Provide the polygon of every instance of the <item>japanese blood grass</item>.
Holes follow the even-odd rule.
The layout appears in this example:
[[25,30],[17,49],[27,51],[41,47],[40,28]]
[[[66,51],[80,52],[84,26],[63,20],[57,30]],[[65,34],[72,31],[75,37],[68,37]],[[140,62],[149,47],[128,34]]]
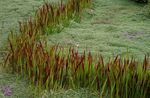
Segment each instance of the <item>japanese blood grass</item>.
[[[35,15],[33,19],[30,18],[29,21],[29,23],[25,22],[19,22],[20,26],[20,32],[23,33],[29,32],[32,33],[37,31],[38,28],[38,32],[39,32],[43,34],[47,34],[56,32],[60,32],[65,26],[68,26],[69,22],[69,20],[73,19],[77,21],[80,21],[80,14],[83,8],[90,6],[90,5],[92,1],[90,0],[67,0],[67,3],[65,3],[61,0],[61,2],[57,4],[51,4],[47,2],[44,3],[35,13]],[[29,31],[33,31],[31,32]],[[29,34],[31,35],[33,34]]]
[[150,74],[148,69],[149,65],[148,57],[145,56],[142,64],[134,59],[122,58],[118,56],[114,58],[110,59],[106,62],[104,60],[102,56],[94,56],[89,52],[87,54],[85,50],[83,53],[78,53],[78,51],[73,48],[67,50],[60,46],[59,45],[55,46],[47,46],[47,44],[39,41],[34,41],[34,39],[22,40],[23,39],[18,40],[14,40],[14,36],[10,36],[9,39],[10,46],[10,50],[5,63],[6,67],[11,68],[13,72],[19,73],[28,77],[30,81],[41,89],[44,88],[48,90],[51,89],[56,90],[61,88],[68,89],[73,88],[71,89],[82,88],[90,88],[91,90],[95,90],[99,92],[100,98],[107,96],[110,98],[150,98]]
[[[10,62],[14,62],[13,66],[12,64],[12,69],[20,73],[21,72],[22,74],[23,70],[24,69],[29,70],[31,69],[32,59],[32,49],[34,46],[35,44],[35,48],[38,44],[38,42],[41,32],[42,34],[45,32],[45,28],[50,28],[47,30],[49,30],[54,33],[54,32],[60,23],[64,23],[63,22],[59,20],[64,20],[63,17],[67,19],[68,19],[67,23],[68,22],[70,21],[68,20],[74,18],[74,14],[76,17],[76,14],[80,14],[80,12],[82,8],[87,6],[90,2],[91,4],[91,0],[68,0],[68,3],[63,4],[62,0],[61,3],[57,5],[52,5],[47,2],[40,8],[36,11],[35,16],[34,18],[29,17],[31,18],[27,21],[21,22],[19,22],[20,32],[19,36],[11,33],[8,39],[10,46],[10,50],[6,59],[6,61],[11,57],[12,57]],[[24,65],[20,65],[17,67],[15,67],[15,64],[19,63],[22,63],[22,59],[25,62],[27,59],[27,65],[31,65],[23,68]],[[30,76],[31,75],[31,71],[28,71],[28,75]],[[41,58],[39,60],[41,63]],[[17,61],[16,63],[13,61]],[[18,69],[21,68],[21,70]],[[60,30],[59,27],[58,29]],[[66,24],[66,20],[65,22]],[[40,75],[39,77],[41,77]],[[15,52],[16,51],[18,52]]]
[[[51,26],[51,30],[50,31],[54,32],[53,30],[56,26],[56,24],[60,24],[64,20],[61,20],[62,16],[56,17],[52,16],[51,18],[43,18],[47,15],[45,10],[47,2],[37,13],[43,13],[36,16],[34,20],[30,18],[28,22],[20,22],[20,34],[15,36],[12,32],[8,38],[9,44],[9,50],[8,55],[5,62],[5,67],[12,69],[12,71],[26,76],[29,78],[30,82],[34,84],[40,88],[38,89],[44,88],[48,90],[51,89],[56,90],[62,88],[67,89],[74,88],[72,89],[79,88],[90,88],[91,90],[95,90],[99,92],[100,97],[108,96],[110,98],[130,98],[128,97],[135,98],[150,98],[150,74],[148,69],[149,65],[148,57],[145,56],[143,63],[137,62],[136,60],[127,58],[122,58],[118,56],[109,60],[109,61],[105,62],[102,56],[94,56],[89,52],[88,54],[85,50],[83,53],[78,53],[78,51],[73,48],[66,50],[59,46],[47,46],[47,44],[40,41],[40,34],[45,32],[45,28]],[[66,7],[64,18],[66,14],[67,19],[73,16],[72,9],[74,13],[74,7],[78,11],[73,3],[68,3],[68,7]],[[56,16],[57,7],[53,5],[53,7],[49,6],[50,7],[50,11],[55,13]],[[75,0],[70,0],[70,2],[78,2]],[[48,22],[47,19],[51,19],[51,22]],[[85,0],[80,0],[80,2],[85,2]],[[67,8],[70,8],[71,10],[67,10]],[[58,16],[61,13],[57,13]]]

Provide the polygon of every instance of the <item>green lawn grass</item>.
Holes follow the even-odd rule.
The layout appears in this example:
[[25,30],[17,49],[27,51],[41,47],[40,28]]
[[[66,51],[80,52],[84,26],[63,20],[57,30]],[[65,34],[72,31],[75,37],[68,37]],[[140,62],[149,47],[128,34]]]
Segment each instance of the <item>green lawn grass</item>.
[[74,90],[72,89],[66,90],[60,89],[59,91],[55,91],[51,90],[49,92],[45,90],[44,89],[41,93],[37,93],[36,90],[33,85],[31,85],[27,82],[28,80],[17,75],[18,74],[14,74],[4,73],[0,72],[0,87],[9,85],[11,87],[12,91],[12,96],[8,97],[4,96],[2,92],[0,90],[0,98],[97,98],[97,94],[90,91],[91,90],[85,89],[81,89],[83,88]]
[[86,49],[93,52],[94,53],[99,53],[107,57],[113,56],[117,54],[125,56],[124,55],[128,52],[132,56],[138,59],[142,59],[144,55],[150,53],[150,42],[149,44],[150,38],[150,18],[144,14],[144,11],[143,6],[144,6],[128,0],[95,0],[95,1],[92,8],[90,9],[86,9],[84,13],[83,11],[82,19],[81,23],[72,22],[70,26],[66,28],[60,33],[55,34],[47,36],[47,40],[48,39],[50,44],[54,44],[59,43],[60,45],[73,46],[78,46],[79,50],[83,50]]

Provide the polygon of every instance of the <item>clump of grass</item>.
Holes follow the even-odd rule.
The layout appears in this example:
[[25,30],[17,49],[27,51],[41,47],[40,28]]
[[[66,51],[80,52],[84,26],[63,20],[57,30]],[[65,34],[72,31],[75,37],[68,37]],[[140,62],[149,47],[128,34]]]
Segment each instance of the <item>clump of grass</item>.
[[[61,0],[61,2],[56,5],[57,4],[51,4],[47,2],[44,3],[36,12],[33,19],[31,17],[28,22],[19,22],[20,26],[20,32],[22,33],[34,33],[34,32],[43,34],[47,34],[56,32],[60,32],[63,28],[63,27],[68,26],[69,22],[69,20],[74,19],[77,21],[80,21],[80,14],[83,8],[90,6],[90,5],[92,1],[90,0],[68,0],[67,3],[65,3]],[[33,34],[29,34],[31,35]]]
[[[8,63],[8,67],[13,69],[13,71],[26,76],[26,74],[31,82],[31,83],[36,84],[40,89],[44,88],[48,90],[52,89],[56,90],[62,88],[67,89],[74,88],[72,89],[81,88],[89,88],[92,90],[96,90],[98,91],[101,98],[107,95],[108,96],[113,98],[115,97],[122,98],[126,98],[130,97],[135,98],[148,98],[150,95],[149,96],[150,82],[150,74],[148,69],[149,65],[148,57],[145,56],[143,63],[140,63],[133,59],[122,58],[118,56],[113,59],[108,60],[110,61],[104,62],[103,56],[92,56],[91,52],[87,53],[84,51],[85,52],[79,54],[78,51],[73,48],[71,48],[68,50],[64,50],[63,47],[58,46],[49,47],[41,42],[32,41],[31,44],[29,40],[29,42],[25,44],[21,47],[15,47],[14,43],[10,43],[10,52],[7,58],[6,63]],[[17,41],[16,43],[21,45],[21,41]]]

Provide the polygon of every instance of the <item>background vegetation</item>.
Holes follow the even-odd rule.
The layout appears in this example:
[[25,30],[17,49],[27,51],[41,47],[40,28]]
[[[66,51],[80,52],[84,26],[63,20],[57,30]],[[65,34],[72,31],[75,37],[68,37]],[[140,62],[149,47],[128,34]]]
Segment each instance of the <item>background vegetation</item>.
[[147,0],[132,0],[140,3],[147,3],[149,1]]

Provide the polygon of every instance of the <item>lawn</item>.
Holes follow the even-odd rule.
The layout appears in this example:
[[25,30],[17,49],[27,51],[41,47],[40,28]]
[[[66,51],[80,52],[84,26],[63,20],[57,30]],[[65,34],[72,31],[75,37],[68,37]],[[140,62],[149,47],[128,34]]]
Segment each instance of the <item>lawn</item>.
[[[101,54],[106,58],[113,57],[117,55],[125,56],[129,55],[140,61],[144,59],[144,54],[150,54],[150,17],[145,14],[145,10],[143,9],[144,5],[142,4],[138,4],[132,1],[128,0],[94,0],[92,7],[84,9],[81,15],[81,19],[82,19],[80,23],[73,20],[71,20],[70,25],[62,30],[61,32],[48,35],[41,36],[43,40],[47,40],[49,45],[53,45],[58,44],[63,46],[67,48],[71,46],[75,47],[81,52],[84,50],[90,51],[94,54]],[[73,90],[71,89],[67,90],[61,89],[57,91],[49,91],[51,92],[44,91],[37,95],[36,88],[28,82],[26,78],[19,75],[15,74],[8,73],[8,71],[4,71],[1,67],[3,63],[4,56],[6,52],[4,47],[7,46],[7,37],[10,30],[18,31],[18,21],[27,19],[28,17],[33,15],[34,11],[43,3],[43,0],[1,0],[0,3],[0,63],[0,86],[11,85],[13,95],[9,98],[33,98],[33,95],[37,97],[43,98],[42,96],[46,96],[44,98],[96,98],[96,93],[91,91],[87,89],[79,89]],[[48,0],[51,2],[57,2],[60,0]],[[0,98],[5,98],[0,91]]]
[[60,33],[47,36],[46,37],[50,44],[54,44],[59,43],[60,45],[71,46],[78,46],[79,50],[83,51],[85,49],[90,51],[94,53],[99,53],[107,57],[118,55],[116,54],[125,56],[128,53],[132,54],[130,55],[138,59],[142,59],[145,54],[150,53],[150,28],[149,30],[150,24],[150,18],[144,14],[144,11],[143,6],[145,5],[139,5],[129,0],[95,0],[95,1],[92,8],[88,9],[85,10],[82,14],[82,19],[81,23],[77,23],[72,21],[70,27],[66,28]]

